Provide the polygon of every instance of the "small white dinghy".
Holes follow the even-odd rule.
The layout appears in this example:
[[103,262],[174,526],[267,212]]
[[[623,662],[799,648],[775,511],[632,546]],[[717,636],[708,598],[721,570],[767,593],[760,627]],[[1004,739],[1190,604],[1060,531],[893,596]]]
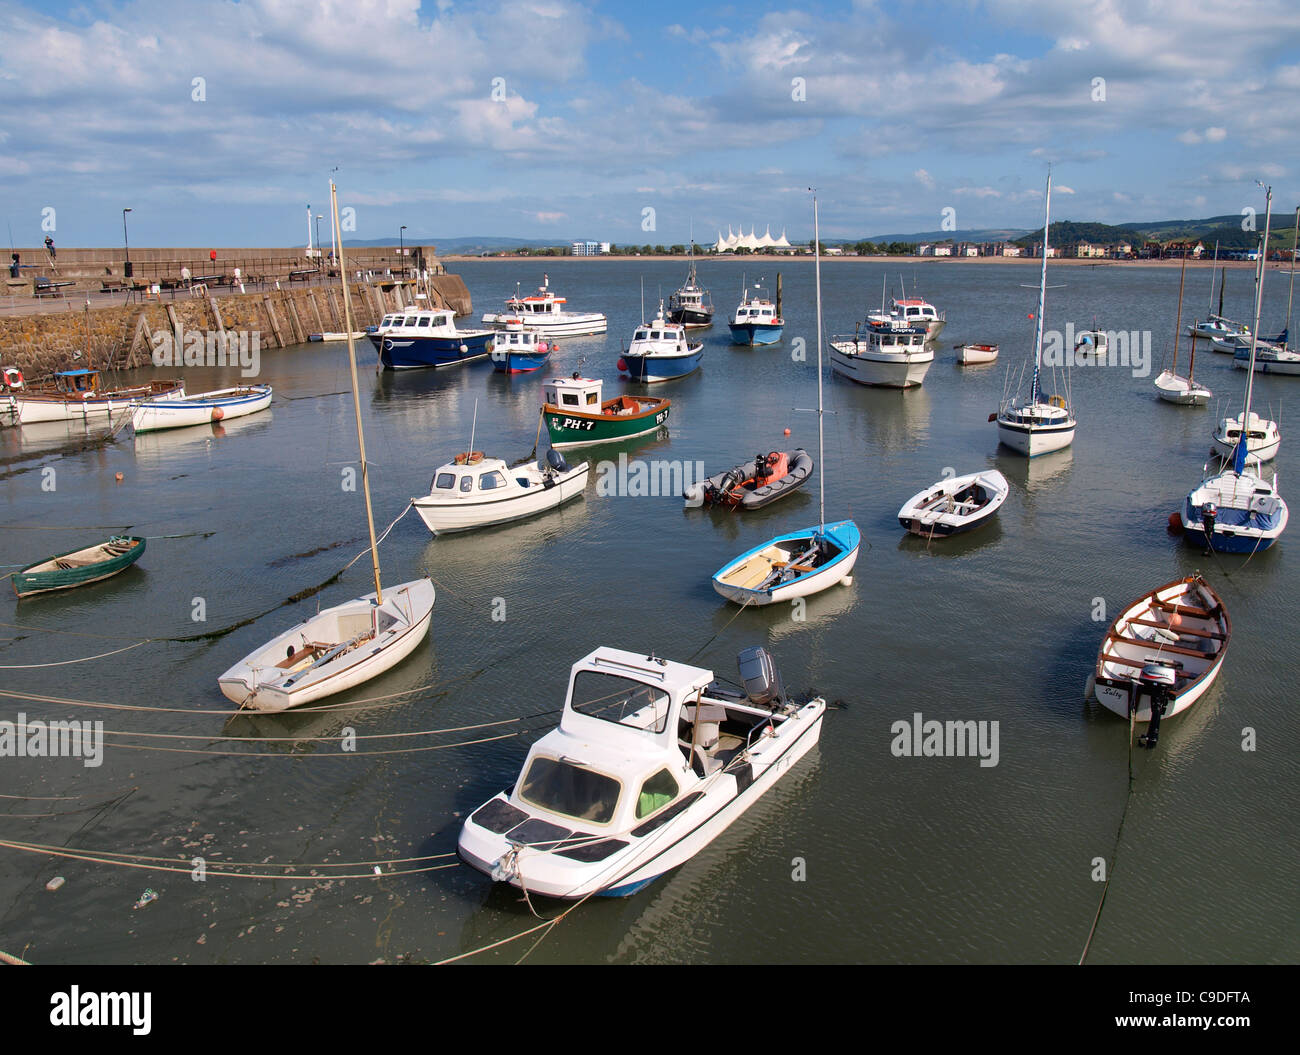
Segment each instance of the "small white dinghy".
[[480,872],[528,893],[563,899],[631,895],[700,852],[756,802],[818,742],[827,702],[819,697],[796,701],[787,697],[767,651],[755,646],[738,655],[743,693],[719,686],[710,670],[611,648],[598,648],[573,666],[560,725],[533,745],[514,785],[475,810],[464,824],[457,844],[460,859]]
[[463,452],[436,470],[429,495],[412,499],[413,506],[431,532],[436,535],[482,528],[534,516],[552,509],[582,494],[586,486],[590,465],[586,460],[571,468],[559,452],[552,448],[536,465],[529,463],[513,466],[498,458],[486,458],[482,451]]
[[1102,642],[1096,664],[1094,691],[1097,700],[1117,715],[1151,723],[1142,745],[1152,747],[1157,743],[1160,719],[1181,713],[1202,697],[1218,677],[1231,635],[1231,622],[1220,598],[1200,576],[1191,576],[1162,586],[1129,605],[1115,619]]
[[902,527],[914,534],[928,538],[949,536],[971,530],[990,519],[1004,502],[1009,492],[1009,485],[1004,475],[996,470],[988,470],[958,477],[946,478],[914,496],[899,510],[898,517]]
[[975,365],[996,362],[1000,347],[996,344],[983,344],[973,343],[959,346],[959,352],[957,360],[959,365]]
[[271,385],[255,385],[242,388],[230,388],[176,398],[149,401],[138,404],[132,414],[132,426],[136,433],[201,425],[230,420],[262,411],[270,405],[273,393]]
[[247,710],[274,712],[299,706],[369,681],[409,655],[425,637],[429,629],[435,598],[434,586],[427,578],[384,588],[382,605],[374,592],[326,610],[288,630],[228,669],[218,680],[223,695]]

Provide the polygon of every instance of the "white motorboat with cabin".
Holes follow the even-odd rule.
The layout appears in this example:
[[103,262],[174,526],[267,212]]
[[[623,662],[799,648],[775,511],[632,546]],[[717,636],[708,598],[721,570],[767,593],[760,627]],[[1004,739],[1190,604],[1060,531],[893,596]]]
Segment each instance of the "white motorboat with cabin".
[[1000,442],[1018,453],[1033,457],[1070,446],[1074,438],[1076,423],[1068,397],[1053,395],[1044,398],[1040,384],[1046,291],[1048,235],[1050,219],[1051,175],[1049,170],[1046,187],[1043,249],[1038,310],[1035,317],[1035,344],[1031,391],[1028,399],[1012,398],[1005,391],[999,410],[990,417],[990,421],[996,420]]
[[437,535],[478,529],[530,517],[550,510],[583,494],[590,466],[586,460],[571,468],[557,450],[551,449],[534,465],[530,461],[512,466],[498,458],[488,458],[480,451],[463,452],[435,471],[429,495],[412,498],[412,505],[430,531]]
[[504,328],[520,318],[527,327],[538,330],[549,338],[570,337],[603,334],[608,328],[605,314],[568,311],[566,298],[556,296],[549,288],[549,275],[544,275],[544,281],[535,294],[523,297],[517,293],[507,300],[504,311],[487,313],[482,316],[482,323],[498,328]]
[[[1274,421],[1263,418],[1252,411],[1249,415],[1247,431],[1247,453],[1261,462],[1271,461],[1279,452],[1281,439],[1279,425]],[[1243,416],[1229,416],[1220,420],[1213,433],[1212,440],[1214,449],[1221,458],[1227,459],[1232,457],[1240,442],[1243,430]]]
[[459,330],[454,323],[455,313],[452,309],[409,308],[399,316],[389,316],[390,321],[369,335],[379,354],[380,361],[384,369],[393,370],[440,368],[474,361],[488,356],[495,345],[496,330]]
[[897,298],[893,298],[888,312],[883,310],[871,313],[867,317],[869,322],[921,328],[925,330],[926,339],[931,341],[937,338],[946,324],[944,314],[938,312],[932,304],[922,298],[904,296]]
[[781,316],[780,294],[777,304],[760,295],[762,286],[755,286],[752,297],[748,285],[743,285],[741,301],[736,309],[729,327],[733,344],[748,346],[760,346],[774,344],[780,341],[784,327],[784,320]]
[[832,370],[858,383],[870,386],[900,388],[914,387],[921,384],[935,358],[935,351],[928,342],[925,328],[911,326],[895,321],[885,322],[871,322],[851,335],[839,335],[831,339],[829,357]]
[[820,697],[798,700],[789,698],[766,650],[755,646],[738,656],[743,693],[719,685],[711,670],[603,646],[573,665],[559,726],[532,745],[517,780],[472,813],[463,826],[457,846],[460,859],[483,874],[533,895],[573,900],[594,896],[629,896],[690,859],[740,817],[817,743],[827,703]]

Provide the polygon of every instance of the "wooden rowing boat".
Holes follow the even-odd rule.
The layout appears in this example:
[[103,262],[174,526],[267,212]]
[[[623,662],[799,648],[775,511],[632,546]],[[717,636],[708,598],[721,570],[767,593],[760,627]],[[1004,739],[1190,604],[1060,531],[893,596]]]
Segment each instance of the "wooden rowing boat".
[[134,563],[144,552],[147,542],[141,537],[113,536],[104,542],[54,556],[26,567],[12,576],[13,589],[20,598],[40,593],[77,587],[108,578],[121,572]]

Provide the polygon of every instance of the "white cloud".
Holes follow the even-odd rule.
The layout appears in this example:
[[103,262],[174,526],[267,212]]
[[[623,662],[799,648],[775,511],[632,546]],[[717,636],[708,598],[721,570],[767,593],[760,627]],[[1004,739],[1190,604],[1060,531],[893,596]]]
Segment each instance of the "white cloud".
[[913,174],[914,178],[927,189],[934,189],[936,182],[927,170],[923,168],[919,168]]
[[1227,130],[1221,127],[1210,127],[1205,130],[1205,137],[1208,142],[1219,142],[1223,140],[1227,137]]

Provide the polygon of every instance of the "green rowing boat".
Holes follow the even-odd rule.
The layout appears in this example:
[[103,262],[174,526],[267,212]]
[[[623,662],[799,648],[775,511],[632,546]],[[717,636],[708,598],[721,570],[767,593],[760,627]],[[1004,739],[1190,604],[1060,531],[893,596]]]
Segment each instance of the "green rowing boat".
[[20,598],[43,592],[72,588],[101,580],[119,573],[134,563],[145,552],[146,542],[143,537],[113,536],[104,542],[80,549],[57,555],[24,568],[12,576],[13,589]]

